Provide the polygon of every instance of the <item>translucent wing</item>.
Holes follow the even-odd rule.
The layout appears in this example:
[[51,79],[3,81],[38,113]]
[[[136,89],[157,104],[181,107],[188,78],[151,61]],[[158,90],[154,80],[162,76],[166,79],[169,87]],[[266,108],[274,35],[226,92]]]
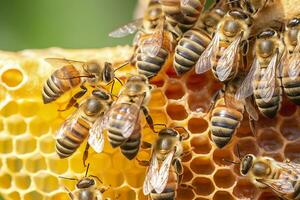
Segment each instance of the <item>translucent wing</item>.
[[58,130],[56,134],[56,139],[62,139],[66,137],[66,135],[65,135],[67,131],[71,131],[72,130],[74,126],[77,122],[80,116],[80,108],[77,108],[79,109],[75,111],[71,116],[66,119],[66,120]]
[[190,2],[190,0],[180,0],[181,6],[185,6],[189,4]]
[[291,181],[284,179],[262,179],[258,181],[268,186],[273,190],[278,193],[282,195],[287,195],[293,193],[295,191],[291,182]]
[[214,37],[206,49],[202,54],[197,62],[195,66],[195,70],[196,74],[201,74],[207,71],[211,68],[211,60],[216,54],[217,49],[218,51],[219,45],[219,35],[217,32]]
[[245,106],[246,110],[250,116],[253,120],[257,121],[259,117],[258,118],[258,114],[251,101],[247,98],[245,101]]
[[136,33],[133,39],[133,46],[138,45],[138,43],[142,35],[142,31],[141,33],[140,31]]
[[287,173],[287,177],[288,175],[290,179],[295,180],[299,180],[300,172],[300,164],[292,162],[276,162],[277,165],[282,168],[285,173],[286,175]]
[[288,70],[288,74],[291,79],[294,80],[299,76],[300,70],[300,43],[299,41],[296,47],[295,46],[294,52],[290,57],[288,60],[288,65],[287,63]]
[[151,159],[150,166],[148,167],[148,171],[145,178],[143,186],[143,193],[146,195],[150,194],[151,192],[154,188],[152,184],[153,181],[157,178],[158,174],[158,164],[157,157],[155,153],[151,154],[153,155]]
[[104,137],[103,132],[106,127],[107,121],[107,117],[105,116],[100,116],[94,123],[90,130],[89,131],[89,135],[88,142],[91,147],[96,151],[94,152],[100,153],[103,151],[104,143]]
[[168,181],[169,174],[169,170],[173,159],[174,153],[174,151],[171,151],[166,157],[159,170],[158,175],[155,180],[154,187],[154,188],[157,193],[162,193],[166,186]]
[[241,36],[237,37],[225,50],[223,54],[219,60],[216,68],[216,72],[217,76],[220,81],[225,81],[229,76],[233,68],[236,64],[236,57],[238,53],[239,45],[242,38],[242,34]]
[[119,38],[127,36],[127,35],[135,33],[143,24],[143,18],[142,18],[135,20],[115,30],[109,33],[109,36],[115,38]]
[[245,99],[253,94],[253,82],[255,77],[256,71],[256,70],[260,68],[260,66],[259,61],[255,58],[249,71],[246,77],[241,85],[238,89],[235,95],[235,98],[241,100],[241,99]]
[[276,84],[276,67],[277,59],[278,53],[274,54],[267,68],[264,72],[260,81],[258,85],[259,93],[260,96],[264,102],[269,102],[271,99],[274,93]]
[[76,68],[81,68],[85,66],[86,64],[86,62],[71,60],[70,60],[63,58],[45,58],[45,61],[52,65],[54,67],[58,67],[58,68],[70,65],[72,65]]

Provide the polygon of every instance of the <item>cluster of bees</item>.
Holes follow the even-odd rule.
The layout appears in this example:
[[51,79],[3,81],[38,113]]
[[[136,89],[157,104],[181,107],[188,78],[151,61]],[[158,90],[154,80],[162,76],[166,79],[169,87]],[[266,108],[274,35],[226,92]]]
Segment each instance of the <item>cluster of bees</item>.
[[[64,110],[74,107],[78,108],[63,124],[57,133],[56,148],[57,153],[62,159],[71,156],[87,137],[88,142],[83,157],[83,162],[85,166],[90,146],[99,154],[103,151],[106,130],[108,140],[113,148],[119,147],[123,155],[130,160],[135,158],[141,148],[152,148],[151,160],[147,161],[137,160],[142,165],[148,167],[142,191],[153,200],[176,199],[176,192],[182,178],[183,172],[181,157],[187,152],[183,151],[182,142],[189,137],[189,132],[183,127],[165,127],[157,132],[155,127],[162,124],[154,124],[147,107],[151,94],[152,86],[148,81],[157,75],[169,57],[173,56],[173,66],[178,76],[195,69],[196,74],[201,74],[211,70],[217,80],[223,83],[224,87],[213,96],[209,111],[211,136],[212,141],[220,148],[227,145],[240,125],[245,109],[248,113],[251,129],[255,134],[255,122],[258,118],[257,109],[252,105],[255,103],[260,114],[273,119],[280,108],[283,92],[295,104],[300,105],[300,33],[300,18],[289,19],[285,22],[277,22],[255,34],[251,32],[254,22],[254,17],[273,1],[269,0],[218,0],[207,10],[203,11],[205,0],[151,0],[143,18],[131,22],[110,33],[110,37],[123,37],[136,32],[133,44],[134,52],[131,58],[118,68],[109,63],[100,64],[94,61],[84,62],[69,60],[62,58],[47,58],[46,61],[57,68],[46,82],[42,92],[44,103],[53,102],[63,94],[75,87],[80,86],[81,90],[72,97]],[[240,162],[226,161],[240,165],[240,175],[247,176],[258,188],[271,188],[281,199],[300,199],[300,165],[289,161],[279,162],[269,157],[256,157],[250,153],[240,158]],[[69,193],[70,199],[89,200],[100,200],[105,189],[97,186],[96,182],[98,178],[86,174],[84,178],[77,180],[77,190]],[[121,82],[115,75],[115,71],[129,64],[136,66],[137,73],[128,77],[119,94],[115,95],[103,88],[103,84],[113,84],[117,81]],[[141,113],[143,113],[148,125],[159,136],[153,145],[143,141],[141,132]],[[78,101],[88,90],[86,85],[93,87],[92,93],[82,101]]]

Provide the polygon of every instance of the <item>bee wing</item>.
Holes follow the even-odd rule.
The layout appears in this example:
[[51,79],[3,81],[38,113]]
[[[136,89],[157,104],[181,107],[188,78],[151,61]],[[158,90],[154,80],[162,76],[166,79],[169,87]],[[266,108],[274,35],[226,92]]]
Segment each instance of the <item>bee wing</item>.
[[191,0],[180,0],[181,6],[185,6],[189,4]]
[[216,69],[216,73],[220,81],[225,81],[229,76],[236,62],[236,56],[238,52],[240,41],[241,43],[242,35],[241,35],[238,37],[228,46],[219,60]]
[[275,91],[276,81],[276,66],[278,54],[277,53],[273,55],[273,56],[258,85],[259,93],[260,96],[264,102],[269,102],[271,99]]
[[246,77],[239,88],[238,89],[235,95],[235,98],[241,100],[241,99],[245,99],[253,94],[253,83],[256,72],[256,71],[259,67],[260,66],[259,61],[255,58],[249,71]]
[[152,182],[155,182],[152,180],[155,180],[157,178],[158,174],[158,169],[159,167],[157,158],[156,153],[153,152],[150,164],[148,168],[148,171],[145,178],[143,186],[143,193],[146,195],[150,194],[151,192],[154,188]]
[[155,180],[155,183],[153,183],[155,191],[158,193],[162,193],[164,190],[167,184],[169,175],[169,170],[173,159],[174,153],[174,151],[171,151],[166,157],[159,170],[158,175]]
[[127,36],[127,35],[135,33],[141,27],[143,23],[143,18],[140,18],[128,23],[129,24],[124,25],[109,33],[109,36],[115,38],[119,38]]
[[258,181],[268,186],[276,192],[282,195],[286,195],[291,194],[295,192],[293,185],[290,180],[284,179],[261,179]]
[[77,121],[80,116],[80,108],[77,109],[79,110],[77,110],[70,116],[66,119],[66,120],[58,130],[56,133],[56,139],[62,139],[66,137],[65,133],[67,132],[65,131],[70,131],[74,126],[77,122]]
[[276,162],[277,165],[284,171],[287,176],[291,176],[289,178],[293,180],[298,180],[300,175],[300,164],[292,162]]
[[287,64],[288,70],[288,74],[291,79],[294,80],[297,78],[300,72],[300,42],[298,42],[297,46],[295,48],[294,52],[290,57],[288,60]]
[[107,115],[106,115],[98,118],[97,119],[94,123],[89,131],[89,136],[88,141],[89,145],[93,148],[95,152],[100,153],[103,151],[104,143],[104,137],[103,132],[106,127],[107,121]]
[[253,120],[257,121],[259,117],[257,112],[255,108],[249,98],[245,99],[245,108],[247,112]]
[[195,66],[195,70],[196,74],[201,74],[207,71],[211,68],[211,60],[214,56],[215,58],[216,51],[218,50],[219,44],[219,35],[217,32],[214,37],[208,46],[205,50],[201,55],[198,60]]
[[76,68],[81,68],[85,66],[86,64],[86,62],[71,60],[63,58],[45,58],[45,61],[52,65],[54,67],[59,67],[57,68],[63,67],[68,65],[72,65]]

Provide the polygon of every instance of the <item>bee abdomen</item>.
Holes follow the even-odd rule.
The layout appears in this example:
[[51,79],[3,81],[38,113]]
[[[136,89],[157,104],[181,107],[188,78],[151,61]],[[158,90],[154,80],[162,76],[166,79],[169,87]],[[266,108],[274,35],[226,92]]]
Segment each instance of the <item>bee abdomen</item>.
[[294,80],[288,77],[283,77],[282,80],[284,91],[289,99],[295,103],[295,104],[300,105],[300,77],[298,77]]
[[56,144],[56,151],[60,158],[65,158],[71,156],[77,149],[81,144],[83,141],[87,136],[89,132],[89,125],[83,120],[78,120],[78,123],[71,129],[66,131],[65,136],[65,138],[63,138],[57,139]]
[[130,161],[131,160],[136,156],[138,152],[140,147],[141,134],[138,130],[138,132],[134,132],[128,139],[125,143],[120,146],[122,154],[127,157]]
[[215,108],[212,114],[211,121],[211,127],[212,139],[216,145],[220,148],[221,148],[228,144],[230,141],[237,128],[240,126],[240,122],[242,121],[243,115],[238,111],[232,110],[234,109]]
[[118,130],[114,128],[108,128],[108,137],[109,141],[113,148],[115,148],[119,146],[124,143],[124,141],[127,139],[123,137],[122,133]]
[[298,181],[295,181],[294,188],[293,199],[298,200],[300,200],[300,181],[296,179]]
[[[69,90],[73,87],[75,87],[81,83],[80,75],[76,68],[72,66],[66,66],[62,68],[57,70],[56,70],[46,82],[44,85],[42,94],[44,103],[49,103],[55,100],[59,97],[65,92]],[[78,77],[78,78],[71,78],[73,77]]]
[[166,60],[168,56],[168,51],[163,48],[160,48],[158,55],[154,57],[152,57],[148,55],[141,55],[141,52],[138,52],[136,64],[138,68],[139,73],[144,75],[149,78],[154,76],[160,71]]
[[206,32],[199,30],[194,29],[187,31],[180,40],[177,45],[175,51],[174,61],[174,65],[176,72],[180,75],[190,70],[195,64],[203,52],[210,42],[211,40],[210,36],[205,33]]
[[152,200],[175,200],[176,196],[176,192],[173,190],[174,191],[164,192],[160,193],[162,194],[152,193],[150,195]]

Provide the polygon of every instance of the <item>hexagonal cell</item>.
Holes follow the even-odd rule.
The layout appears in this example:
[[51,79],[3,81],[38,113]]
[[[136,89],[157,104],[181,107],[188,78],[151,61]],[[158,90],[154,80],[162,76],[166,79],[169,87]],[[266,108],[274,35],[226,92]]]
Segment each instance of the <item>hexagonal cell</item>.
[[193,72],[189,74],[186,80],[186,85],[188,89],[194,92],[201,92],[207,87],[207,83],[209,82],[208,76],[206,76],[205,74],[199,75],[194,73],[196,72]]
[[111,168],[112,164],[111,157],[107,154],[101,153],[103,154],[99,154],[89,155],[89,156],[93,162],[94,164],[90,166],[90,170],[93,171],[106,171]]
[[48,193],[57,190],[59,188],[58,181],[57,177],[51,175],[43,172],[44,173],[40,173],[34,176],[33,180],[34,180],[35,185],[39,191],[44,191],[42,192]]
[[2,174],[0,176],[0,188],[3,189],[9,189],[11,187],[12,183],[12,176],[6,173]]
[[281,108],[279,112],[280,115],[286,117],[291,116],[295,113],[297,109],[297,105],[290,101],[286,98],[284,97],[282,102],[281,103]]
[[190,110],[194,112],[206,112],[208,109],[210,100],[209,100],[208,96],[204,93],[190,93],[188,96],[188,100],[187,102]]
[[190,164],[190,167],[194,173],[199,174],[212,174],[215,168],[214,164],[213,163],[210,159],[209,157],[197,157],[193,159]]
[[193,174],[189,168],[189,166],[183,165],[184,177],[183,175],[182,180],[183,184],[184,182],[188,182],[188,181],[192,180],[193,176]]
[[122,173],[116,170],[112,169],[103,173],[105,173],[105,176],[102,181],[108,185],[111,185],[113,187],[118,187],[122,185],[123,183],[124,185],[124,177]]
[[41,152],[46,154],[50,154],[54,152],[55,152],[55,139],[52,135],[48,135],[44,137],[39,140],[39,144],[40,150]]
[[264,129],[262,130],[257,138],[257,142],[261,148],[262,148],[266,151],[275,151],[281,149],[283,145],[283,141],[280,136],[278,132],[277,132],[272,129],[268,128],[269,129]]
[[15,192],[12,192],[8,194],[7,195],[8,199],[15,200],[21,200],[21,198],[19,192],[13,191]]
[[22,169],[23,165],[23,161],[17,157],[13,156],[11,156],[6,159],[6,164],[8,168],[11,172],[18,172]]
[[220,166],[229,165],[231,165],[231,163],[224,161],[224,159],[229,160],[233,160],[233,155],[231,151],[227,149],[215,149],[213,153],[213,159],[216,164]]
[[202,133],[207,130],[208,126],[208,122],[205,119],[201,118],[191,118],[190,120],[189,118],[188,125],[188,129],[193,133]]
[[163,86],[165,82],[165,77],[162,76],[158,74],[158,75],[152,78],[151,77],[150,84],[152,84],[158,87],[163,87]]
[[165,94],[168,99],[173,99],[177,100],[182,98],[185,94],[185,91],[183,87],[181,82],[177,81],[178,80],[170,79],[172,80],[168,81],[167,87],[165,91]]
[[69,199],[70,198],[68,194],[64,192],[65,193],[61,192],[58,192],[60,193],[57,193],[50,197],[50,200],[62,200]]
[[247,179],[239,179],[237,183],[233,190],[233,192],[234,196],[235,196],[242,199],[245,198],[255,199],[256,195],[257,197],[258,189]]
[[193,187],[195,187],[195,190],[194,190],[197,195],[207,196],[214,192],[215,188],[214,184],[212,182],[209,178],[201,177],[196,177],[192,182]]
[[183,105],[175,104],[169,104],[167,107],[167,112],[170,118],[174,120],[183,120],[187,118],[188,116],[188,114]]
[[[146,174],[144,170],[140,170],[134,169],[135,170],[131,170],[128,172],[124,173],[124,174],[126,181],[131,187],[136,188],[140,188],[144,181],[145,175]],[[136,178],[133,178],[134,177]]]
[[279,124],[279,118],[278,116],[272,119],[265,117],[260,114],[259,116],[259,120],[256,123],[256,127],[259,128],[268,128],[272,127],[276,128],[276,125]]
[[189,200],[193,199],[195,195],[194,194],[192,189],[191,188],[187,188],[179,187],[177,190],[177,195],[176,199],[185,200]]
[[37,117],[33,119],[32,119],[29,124],[29,129],[31,134],[35,136],[40,136],[48,132],[49,130],[49,126],[48,122],[43,119],[42,119],[38,117]]
[[4,119],[0,118],[0,132],[5,129],[4,128],[3,120]]
[[58,158],[56,155],[54,156],[47,157],[47,162],[49,169],[53,172],[57,174],[62,174],[66,172],[67,172],[67,171],[69,167],[69,165],[68,160],[64,159],[62,159]]
[[0,111],[0,115],[4,117],[8,117],[12,115],[17,114],[19,109],[18,108],[18,103],[15,101],[10,101],[8,102],[4,105]]
[[295,141],[297,142],[287,144],[285,148],[284,153],[286,159],[290,159],[291,161],[300,162],[300,141]]
[[10,134],[15,135],[19,135],[25,133],[26,131],[27,126],[25,121],[24,120],[24,119],[17,115],[13,115],[15,116],[10,116],[6,121],[7,129]]
[[55,120],[57,118],[58,114],[58,105],[56,104],[46,104],[44,105],[39,109],[37,114],[38,116],[39,117],[45,120],[50,122]]
[[113,168],[119,171],[125,171],[132,170],[132,169],[134,166],[134,162],[132,162],[126,158],[123,154],[120,154],[117,150],[111,157],[112,162],[113,166]]
[[150,112],[151,117],[153,118],[154,124],[167,124],[168,120],[166,114],[165,115],[165,110],[162,108],[158,109],[151,109]]
[[281,151],[277,153],[271,152],[267,152],[263,153],[263,156],[271,157],[275,159],[277,161],[283,162],[285,159],[284,160],[282,153],[281,155]]
[[148,107],[154,108],[157,107],[163,107],[166,103],[167,102],[165,97],[163,93],[160,89],[156,89],[152,91],[151,95],[151,99],[148,105]]
[[78,173],[82,173],[85,172],[85,169],[82,163],[83,163],[82,158],[82,154],[76,153],[71,157],[73,159],[70,159],[70,169],[74,172]]
[[214,194],[213,199],[214,200],[235,200],[235,199],[229,192],[225,191],[218,191]]
[[127,199],[135,199],[136,197],[135,191],[128,187],[123,187],[120,189],[112,195],[112,199],[121,199],[119,200],[124,199],[124,200]]
[[209,138],[207,136],[203,136],[199,135],[200,136],[194,136],[190,141],[193,152],[195,152],[197,154],[207,154],[211,151],[212,147],[210,143]]
[[19,103],[19,111],[22,116],[27,117],[31,117],[37,114],[37,113],[40,109],[42,105],[40,102],[30,100],[26,99],[23,100],[23,101]]
[[229,170],[227,169],[219,169],[214,175],[214,181],[217,187],[222,188],[229,188],[234,185],[235,181],[236,181],[235,178],[234,174]]
[[44,198],[42,194],[40,192],[36,191],[32,191],[27,193],[24,195],[24,200],[43,200]]
[[25,174],[16,174],[14,178],[15,184],[19,189],[24,190],[28,189],[29,188],[31,184],[31,180],[30,176],[29,176]]
[[[247,113],[245,113],[244,116],[243,121],[242,119],[241,125],[238,129],[238,131],[236,131],[235,135],[240,138],[244,137],[248,137],[248,136],[252,137],[256,134],[252,132],[250,128],[249,121],[249,117],[245,115],[247,115]],[[258,122],[254,122],[255,124]]]
[[[242,138],[244,139],[240,139],[237,143],[240,151],[240,153],[242,157],[247,154],[252,154],[257,155],[259,151],[256,140],[253,138]],[[234,147],[234,152],[237,158],[240,155],[237,155],[238,150],[236,144]]]
[[179,77],[176,73],[172,64],[170,62],[168,66],[168,64],[165,65],[167,66],[165,72],[168,77],[173,78],[179,78]]
[[36,154],[31,156],[25,160],[25,166],[26,170],[32,173],[35,173],[42,170],[46,170],[47,168],[46,162],[44,157],[43,156],[39,154]]
[[2,72],[0,80],[2,81],[2,84],[8,88],[14,88],[21,84],[23,82],[24,76],[23,72],[19,69],[15,68],[10,68],[8,69],[7,69],[3,72]]
[[4,135],[0,135],[0,153],[5,154],[11,153],[13,149],[12,139],[9,137]]
[[290,141],[293,141],[299,138],[300,137],[300,133],[299,128],[300,130],[299,122],[300,121],[296,119],[290,120],[292,119],[286,119],[285,121],[284,119],[280,127],[280,131],[283,137]]
[[34,151],[35,151],[36,147],[36,139],[29,135],[27,135],[23,137],[17,138],[16,143],[16,152],[19,154],[25,154],[30,153]]
[[280,200],[280,198],[275,194],[269,191],[261,193],[258,199],[259,200]]

